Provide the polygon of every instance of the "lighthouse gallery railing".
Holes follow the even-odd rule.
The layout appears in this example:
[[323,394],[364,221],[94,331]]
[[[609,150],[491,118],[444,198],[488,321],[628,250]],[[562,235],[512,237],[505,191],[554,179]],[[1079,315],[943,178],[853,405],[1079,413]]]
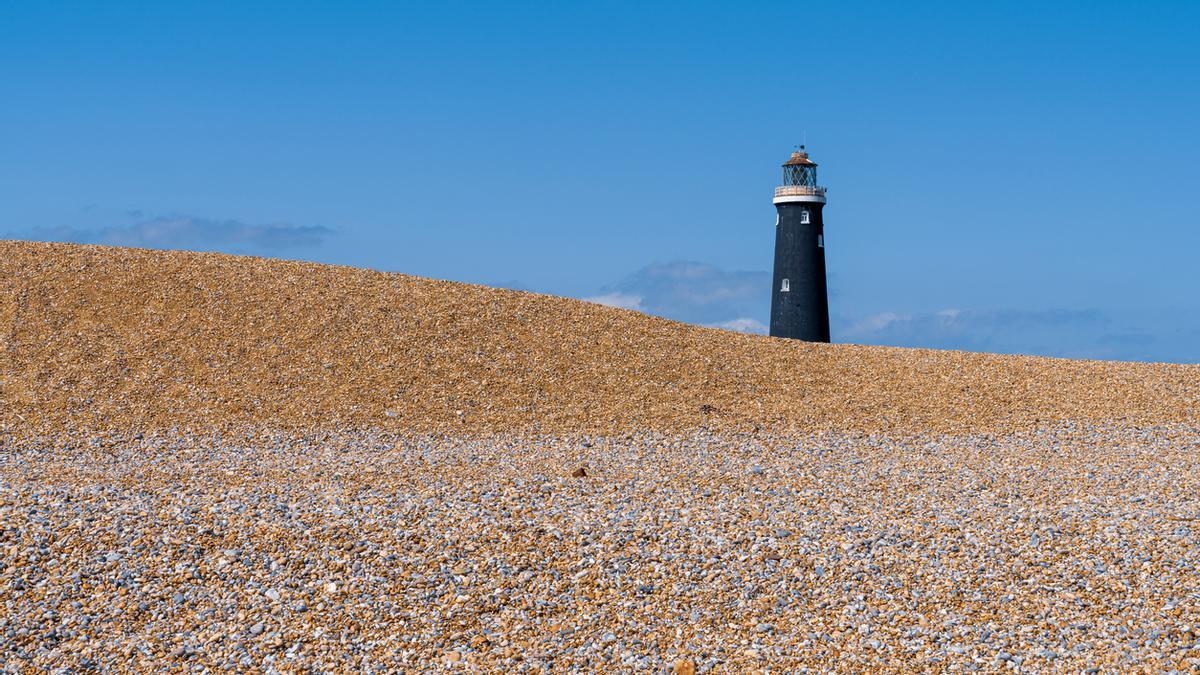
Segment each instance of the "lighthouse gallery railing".
[[819,196],[824,197],[826,193],[826,188],[822,187],[806,186],[781,186],[775,188],[775,197],[792,196]]

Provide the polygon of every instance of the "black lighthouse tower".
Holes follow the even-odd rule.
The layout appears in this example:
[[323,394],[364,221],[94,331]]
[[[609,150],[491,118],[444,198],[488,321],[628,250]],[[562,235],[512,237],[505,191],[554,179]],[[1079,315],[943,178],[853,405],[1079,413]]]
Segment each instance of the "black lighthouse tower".
[[822,213],[826,200],[826,189],[817,185],[816,164],[810,160],[803,145],[783,165],[783,184],[775,189],[774,203],[777,210],[777,217],[770,329],[771,336],[815,342],[830,342],[830,333]]

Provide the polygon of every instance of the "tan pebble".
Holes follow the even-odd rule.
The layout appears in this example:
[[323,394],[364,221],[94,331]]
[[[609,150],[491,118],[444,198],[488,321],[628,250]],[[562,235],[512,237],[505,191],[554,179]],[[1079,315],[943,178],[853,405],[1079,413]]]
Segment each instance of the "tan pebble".
[[695,663],[691,660],[687,659],[682,659],[675,661],[672,667],[672,675],[695,675],[696,669]]

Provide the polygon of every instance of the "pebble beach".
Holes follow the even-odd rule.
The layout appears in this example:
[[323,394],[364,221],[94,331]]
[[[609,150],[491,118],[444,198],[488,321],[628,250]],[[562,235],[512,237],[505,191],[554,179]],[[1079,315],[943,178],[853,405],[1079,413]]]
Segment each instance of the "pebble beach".
[[9,672],[815,672],[1196,672],[1200,656],[1200,368],[800,343],[695,327],[577,301],[347,268],[207,254],[0,241],[0,661]]

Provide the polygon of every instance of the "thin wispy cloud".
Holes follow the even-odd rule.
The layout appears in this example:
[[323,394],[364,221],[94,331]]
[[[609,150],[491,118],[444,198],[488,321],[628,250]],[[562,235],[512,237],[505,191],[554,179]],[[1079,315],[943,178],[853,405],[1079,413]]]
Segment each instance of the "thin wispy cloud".
[[1095,343],[1111,328],[1112,320],[1097,310],[979,310],[944,309],[936,311],[916,314],[885,312],[858,317],[835,317],[835,336],[840,341],[894,346],[1037,354],[1055,356],[1099,356]]
[[[1017,309],[944,308],[921,312],[885,311],[859,314],[836,310],[831,318],[833,341],[861,344],[1098,359],[1185,362],[1200,362],[1200,312],[1181,309],[1128,311],[1092,309]],[[706,263],[678,261],[649,265],[584,299],[603,304],[641,311],[679,321],[747,333],[767,334],[770,306],[770,275],[761,271],[731,271]]]
[[710,264],[688,261],[651,264],[614,283],[603,288],[596,294],[585,299],[603,304],[642,311],[680,321],[708,325],[714,325],[760,314],[764,301],[769,302],[769,274],[757,271],[730,271]]
[[181,215],[147,217],[139,211],[128,214],[136,220],[130,223],[92,228],[60,227],[34,229],[17,235],[21,238],[40,241],[53,241],[160,249],[177,249],[239,253],[266,253],[317,247],[335,232],[325,226],[297,225],[284,223],[266,224],[254,224],[232,219],[220,220]]
[[1138,310],[1060,309],[1020,310],[943,309],[938,311],[912,314],[885,312],[858,317],[834,316],[834,341],[864,344],[1022,354],[1075,358],[1137,361],[1200,362],[1200,343],[1194,339],[1200,323],[1200,313],[1193,311],[1142,309]]

